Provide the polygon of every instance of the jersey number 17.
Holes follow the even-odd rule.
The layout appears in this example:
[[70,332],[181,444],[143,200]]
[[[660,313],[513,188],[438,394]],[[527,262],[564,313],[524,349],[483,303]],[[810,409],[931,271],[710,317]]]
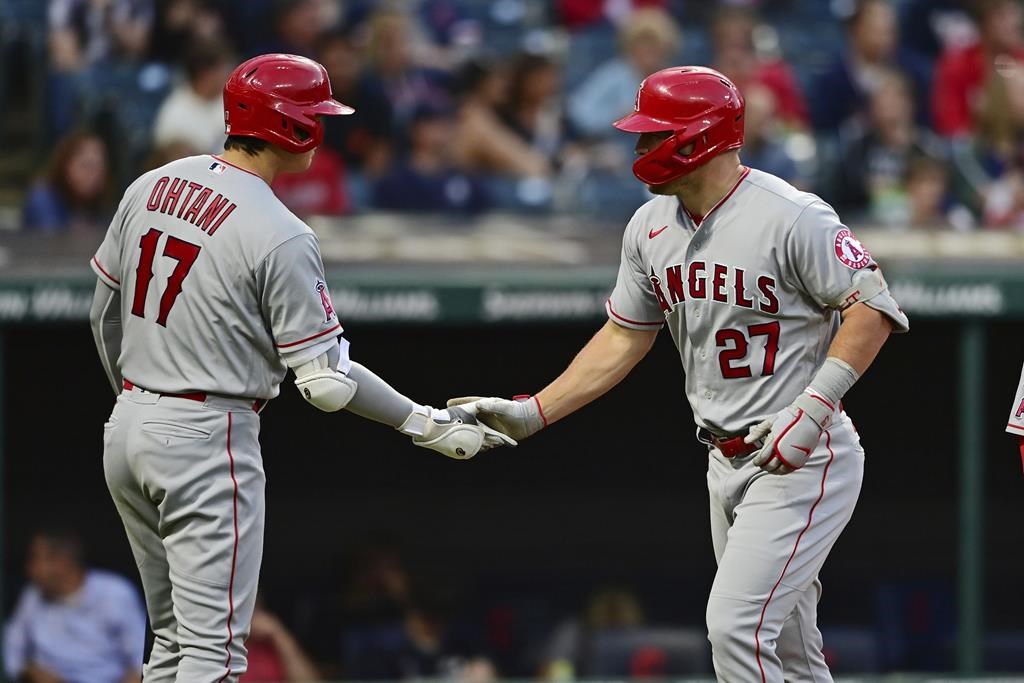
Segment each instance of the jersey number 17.
[[[163,256],[178,261],[167,281],[167,285],[160,299],[159,311],[156,320],[159,325],[166,327],[168,315],[182,290],[183,283],[201,251],[201,247],[172,236],[168,236],[163,249]],[[141,254],[136,271],[136,280],[131,314],[144,319],[147,293],[154,275],[153,266],[158,244],[164,232],[151,227],[140,239]]]

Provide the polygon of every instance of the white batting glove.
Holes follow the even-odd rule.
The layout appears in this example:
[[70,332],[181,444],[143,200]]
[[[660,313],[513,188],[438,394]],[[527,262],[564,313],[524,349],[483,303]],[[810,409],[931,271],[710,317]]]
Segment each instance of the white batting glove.
[[450,409],[458,405],[476,415],[480,421],[495,430],[519,441],[533,435],[548,425],[536,397],[522,396],[511,400],[500,398],[463,397],[450,399],[447,403]]
[[517,446],[516,442],[504,434],[480,423],[471,412],[458,408],[439,410],[424,405],[423,412],[415,409],[399,428],[401,432],[411,436],[415,445],[433,450],[453,459],[464,460],[472,458],[479,452],[502,445]]
[[804,466],[816,447],[824,430],[830,425],[835,409],[831,402],[816,392],[809,389],[803,392],[792,404],[775,416],[751,427],[744,441],[749,444],[763,441],[763,445],[752,460],[754,464],[770,474],[787,474]]

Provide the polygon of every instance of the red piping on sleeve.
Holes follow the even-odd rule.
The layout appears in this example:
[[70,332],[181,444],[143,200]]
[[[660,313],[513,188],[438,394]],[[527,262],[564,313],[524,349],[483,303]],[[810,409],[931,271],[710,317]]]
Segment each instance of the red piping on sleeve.
[[289,348],[321,337],[336,331],[340,332],[342,327],[340,323],[338,323],[331,328],[306,338],[284,344],[274,344],[278,348]]
[[614,310],[609,299],[606,303],[609,312],[616,318],[624,322],[635,325],[646,326],[660,326],[664,324],[663,321],[653,322],[644,322],[631,320],[620,315]]
[[94,255],[91,260],[95,265],[102,273],[106,278],[120,286],[121,282],[120,280],[112,276],[102,265]]

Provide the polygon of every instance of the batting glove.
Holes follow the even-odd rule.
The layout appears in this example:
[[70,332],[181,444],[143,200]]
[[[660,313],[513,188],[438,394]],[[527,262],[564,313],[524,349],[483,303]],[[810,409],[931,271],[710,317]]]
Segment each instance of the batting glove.
[[475,397],[465,397],[450,399],[447,403],[449,408],[460,406],[476,415],[482,422],[497,431],[519,441],[533,435],[548,425],[536,397],[520,396],[511,400],[494,397],[487,398]]
[[830,424],[835,410],[834,405],[821,395],[811,390],[805,390],[793,403],[777,415],[751,427],[744,441],[749,444],[764,442],[751,462],[767,472],[775,474],[787,474],[804,466],[817,446],[823,432]]
[[433,450],[453,459],[464,460],[472,458],[479,452],[502,445],[517,446],[516,441],[478,421],[471,412],[458,408],[439,410],[424,406],[425,413],[415,409],[398,430],[411,436],[415,445]]

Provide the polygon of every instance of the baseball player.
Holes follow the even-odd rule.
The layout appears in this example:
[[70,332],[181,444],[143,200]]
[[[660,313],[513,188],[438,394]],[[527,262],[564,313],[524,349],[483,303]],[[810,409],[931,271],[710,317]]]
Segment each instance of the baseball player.
[[633,172],[656,196],[637,211],[626,227],[617,282],[606,306],[609,319],[560,376],[533,398],[454,398],[448,405],[467,407],[483,421],[517,439],[527,437],[598,398],[622,380],[649,351],[661,327],[667,323],[684,367],[686,393],[696,419],[698,440],[707,446],[712,539],[718,566],[707,608],[707,623],[717,678],[729,682],[831,681],[816,620],[820,570],[832,546],[852,515],[861,484],[865,454],[840,399],[868,367],[892,331],[907,331],[909,322],[890,294],[875,261],[826,202],[771,175],[742,166],[738,151],[743,142],[744,100],[733,84],[718,72],[701,67],[675,67],[652,74],[640,86],[634,112],[614,123],[616,129],[639,134]]
[[1009,433],[1019,437],[1019,447],[1022,460],[1022,468],[1024,468],[1024,367],[1022,367],[1022,372],[1015,398],[1011,410],[1006,430]]
[[175,161],[140,177],[127,190],[91,265],[98,278],[91,319],[100,358],[118,397],[104,432],[104,474],[139,567],[155,641],[144,674],[145,681],[234,682],[246,669],[246,640],[253,611],[262,552],[265,478],[258,439],[261,409],[278,391],[289,367],[302,398],[323,411],[347,410],[391,426],[412,437],[413,443],[461,460],[505,441],[460,409],[436,410],[405,398],[368,369],[351,360],[327,286],[315,233],[276,199],[269,186],[276,174],[305,171],[324,135],[320,116],[350,114],[354,110],[334,100],[325,68],[316,62],[292,55],[272,54],[250,59],[235,70],[223,88],[227,139],[223,156],[198,156]]

